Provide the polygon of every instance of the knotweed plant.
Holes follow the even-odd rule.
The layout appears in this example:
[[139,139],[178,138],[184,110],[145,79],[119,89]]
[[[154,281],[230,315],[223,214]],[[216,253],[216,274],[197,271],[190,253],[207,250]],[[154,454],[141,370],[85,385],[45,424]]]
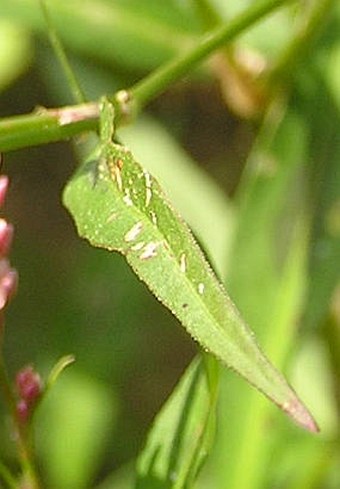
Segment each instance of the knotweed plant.
[[[340,337],[338,301],[340,233],[339,216],[340,105],[338,73],[340,12],[336,0],[258,0],[250,2],[118,0],[0,0],[0,13],[20,34],[18,44],[29,31],[37,35],[37,60],[44,83],[56,87],[48,94],[63,101],[60,107],[44,107],[34,94],[34,112],[0,119],[0,151],[7,152],[71,139],[79,166],[63,184],[62,201],[73,236],[78,235],[80,251],[74,251],[61,230],[54,245],[54,263],[63,264],[71,280],[55,280],[51,324],[48,334],[61,331],[62,347],[74,344],[81,361],[62,378],[65,383],[48,395],[60,373],[75,359],[71,355],[62,358],[47,376],[42,375],[43,352],[14,374],[8,374],[4,356],[5,312],[17,288],[18,276],[9,261],[14,226],[0,218],[0,385],[10,433],[5,446],[16,447],[16,458],[8,452],[0,454],[0,477],[8,489],[180,489],[339,489],[340,483],[339,413]],[[126,424],[122,428],[110,410],[107,393],[109,383],[118,398],[118,385],[129,386],[128,369],[143,349],[143,341],[156,348],[159,328],[147,342],[148,315],[139,313],[140,302],[132,292],[135,276],[145,287],[139,295],[150,293],[188,334],[197,351],[153,422],[142,447],[128,414],[119,414]],[[134,447],[133,463],[107,476],[120,446],[116,439],[104,455],[105,440],[111,432],[122,433],[127,448],[116,466],[128,461],[128,448]],[[145,396],[136,409],[143,411],[148,390],[139,385],[113,402],[117,413],[125,398]],[[0,176],[0,207],[4,202],[10,180]],[[81,373],[86,361],[101,378],[96,381]],[[184,150],[175,134],[206,167],[203,171]],[[200,95],[189,111],[185,105],[196,90]],[[63,75],[75,103],[71,103],[61,82]],[[68,49],[78,71],[84,70],[79,78],[68,59]],[[219,164],[214,178],[206,170]],[[224,142],[235,126],[233,142]],[[54,226],[46,204],[46,222]],[[50,41],[50,47],[40,40],[43,32]],[[90,257],[86,265],[81,260],[82,253]],[[149,366],[149,386],[155,371]],[[166,319],[156,319],[158,329]],[[22,70],[29,56],[22,56]],[[218,104],[210,96],[218,92]]]

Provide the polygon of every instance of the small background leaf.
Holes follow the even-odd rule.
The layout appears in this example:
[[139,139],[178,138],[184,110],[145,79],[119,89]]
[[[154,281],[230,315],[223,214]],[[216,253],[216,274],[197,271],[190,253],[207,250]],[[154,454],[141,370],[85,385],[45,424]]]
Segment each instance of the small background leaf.
[[209,451],[214,429],[216,389],[209,390],[204,364],[197,358],[192,362],[168,400],[156,418],[147,439],[146,445],[137,462],[137,474],[136,489],[178,489],[192,486],[199,470]]
[[6,88],[20,75],[28,68],[32,57],[32,49],[31,40],[28,32],[23,28],[0,18],[0,91]]
[[[329,312],[331,301],[336,289],[340,282],[340,167],[340,139],[339,135],[340,125],[340,109],[336,104],[333,93],[329,90],[325,81],[326,67],[324,66],[321,74],[318,68],[314,74],[313,81],[307,93],[301,90],[300,109],[303,113],[308,114],[308,118],[311,122],[309,126],[308,169],[308,203],[312,221],[311,224],[309,254],[309,270],[308,305],[305,312],[304,321],[304,330],[311,332],[321,327]],[[315,101],[311,105],[310,100]]]

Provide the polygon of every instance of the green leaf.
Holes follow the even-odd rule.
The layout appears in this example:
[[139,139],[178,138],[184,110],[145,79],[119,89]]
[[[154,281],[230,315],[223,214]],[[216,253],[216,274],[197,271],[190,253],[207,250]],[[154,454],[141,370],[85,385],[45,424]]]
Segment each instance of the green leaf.
[[147,440],[146,445],[137,462],[137,472],[136,489],[177,489],[190,487],[207,455],[210,447],[214,430],[216,389],[210,390],[204,364],[196,357],[182,377],[180,382],[156,418]]
[[326,73],[326,67],[322,66],[319,72],[313,73],[312,83],[308,91],[301,87],[301,108],[305,117],[309,122],[309,151],[307,158],[309,163],[308,170],[309,199],[308,203],[311,220],[309,263],[309,289],[307,293],[307,305],[304,318],[304,329],[309,330],[315,330],[321,326],[328,314],[332,298],[335,294],[340,280],[340,192],[340,168],[339,164],[340,152],[340,140],[339,136],[340,118],[340,112],[333,97],[326,84],[322,70]]
[[177,317],[193,338],[199,342],[203,349],[211,353],[227,366],[231,367],[271,399],[299,423],[311,431],[317,429],[310,415],[282,376],[271,364],[259,348],[251,331],[241,318],[239,312],[215,276],[187,226],[171,206],[156,180],[138,164],[128,149],[110,141],[113,130],[113,107],[104,102],[102,113],[102,143],[91,158],[79,170],[65,188],[64,203],[74,217],[79,234],[95,246],[122,253],[139,278],[144,281],[156,297]]
[[36,403],[35,410],[43,402],[50,391],[55,385],[60,376],[66,368],[70,365],[75,361],[75,357],[72,355],[66,355],[58,360],[56,364],[53,367],[47,379],[45,387],[42,392],[42,394],[39,399],[37,405]]
[[70,365],[75,361],[75,357],[72,355],[68,355],[63,357],[54,365],[54,366],[51,371],[48,378],[46,387],[45,391],[46,391],[52,388],[58,379],[61,373]]
[[[157,179],[162,186],[166,187],[167,193],[171,201],[176,203],[177,209],[194,232],[198,236],[204,248],[209,250],[209,257],[215,270],[222,276],[225,271],[225,263],[234,228],[234,210],[231,203],[221,188],[207,172],[190,157],[161,123],[142,114],[133,125],[125,126],[119,129],[119,135],[129,147],[137,158]],[[190,181],[190,192],[188,192],[187,181]],[[153,144],[149,145],[152,138]],[[213,214],[214,219],[210,219]]]

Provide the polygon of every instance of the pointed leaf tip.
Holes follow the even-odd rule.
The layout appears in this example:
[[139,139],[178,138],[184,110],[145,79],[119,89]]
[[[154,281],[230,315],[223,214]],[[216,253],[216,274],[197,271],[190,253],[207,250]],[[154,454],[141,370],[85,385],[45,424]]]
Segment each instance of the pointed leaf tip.
[[282,409],[300,426],[310,432],[316,433],[320,432],[320,429],[313,417],[308,410],[298,398],[294,398],[282,405]]

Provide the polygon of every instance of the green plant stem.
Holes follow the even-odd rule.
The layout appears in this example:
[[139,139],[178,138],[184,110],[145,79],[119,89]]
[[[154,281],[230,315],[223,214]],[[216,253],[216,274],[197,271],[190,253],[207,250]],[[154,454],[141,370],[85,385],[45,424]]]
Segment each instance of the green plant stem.
[[217,28],[203,37],[195,48],[163,66],[133,86],[129,91],[130,95],[135,101],[137,108],[137,112],[174,82],[181,78],[195,67],[217,49],[234,39],[238,35],[267,15],[279,7],[292,1],[290,0],[269,0],[266,2],[257,2],[226,25]]
[[[145,105],[164,91],[173,83],[189,72],[214,51],[231,41],[262,18],[281,6],[295,0],[268,0],[264,2],[257,2],[225,26],[216,29],[204,36],[197,46],[188,52],[163,66],[133,86],[127,93],[130,97],[130,103],[133,107],[132,111],[135,116]],[[46,143],[64,140],[88,130],[97,130],[99,120],[99,103],[90,103],[82,105],[57,109],[41,110],[32,114],[8,118],[0,121],[0,151],[9,151]],[[117,109],[124,113],[124,102],[115,94],[111,98],[116,105]]]
[[99,107],[97,103],[89,103],[76,106],[65,107],[58,109],[40,109],[34,113],[27,115],[18,116],[2,119],[0,122],[0,151],[9,151],[32,146],[58,141],[66,140],[83,132],[97,129],[99,122]]
[[54,27],[53,23],[50,17],[46,3],[46,0],[40,0],[40,4],[45,20],[46,24],[48,28],[48,33],[50,40],[52,46],[55,52],[56,56],[59,60],[69,84],[71,90],[75,99],[76,103],[82,104],[86,102],[85,96],[68,60],[66,53]]

